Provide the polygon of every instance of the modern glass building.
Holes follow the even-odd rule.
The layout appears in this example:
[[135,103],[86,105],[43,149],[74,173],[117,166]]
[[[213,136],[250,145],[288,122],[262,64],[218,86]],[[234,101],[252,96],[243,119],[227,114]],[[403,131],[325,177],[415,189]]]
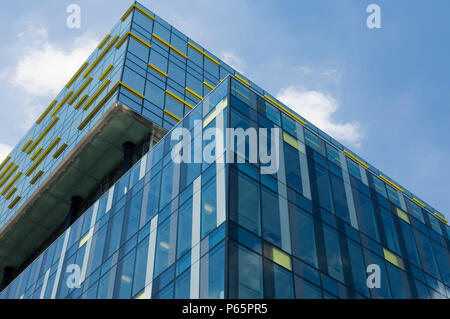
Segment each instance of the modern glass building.
[[[136,2],[132,5],[5,160],[0,165],[0,274],[3,279],[0,298],[358,298],[450,298],[450,229],[445,218],[431,206],[326,134],[194,41]],[[183,155],[192,155],[189,163],[175,161],[173,150],[181,144],[173,136],[182,128],[189,138],[182,140]],[[261,148],[277,156],[277,171],[269,172],[266,159],[261,156]],[[372,287],[366,283],[374,264],[379,275],[379,285]],[[226,128],[241,129],[242,134],[234,137]],[[251,143],[251,129],[258,133],[258,143]],[[225,134],[210,135],[212,127]],[[207,160],[203,155],[209,151],[214,160]],[[252,158],[255,146],[260,156]]]

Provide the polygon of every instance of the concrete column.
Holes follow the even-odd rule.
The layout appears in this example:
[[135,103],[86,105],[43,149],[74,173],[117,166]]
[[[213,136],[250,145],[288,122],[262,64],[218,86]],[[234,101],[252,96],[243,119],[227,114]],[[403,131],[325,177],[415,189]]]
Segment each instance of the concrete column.
[[71,203],[68,215],[66,219],[66,224],[65,229],[69,228],[72,225],[76,218],[79,208],[79,207],[83,200],[83,198],[79,196],[75,196],[71,198]]
[[5,267],[3,270],[3,277],[0,286],[0,291],[1,291],[8,286],[11,281],[12,277],[12,275],[15,269],[12,267]]
[[133,151],[136,146],[134,143],[128,141],[124,143],[123,144],[123,168],[122,168],[124,173],[129,170],[132,166],[132,159]]

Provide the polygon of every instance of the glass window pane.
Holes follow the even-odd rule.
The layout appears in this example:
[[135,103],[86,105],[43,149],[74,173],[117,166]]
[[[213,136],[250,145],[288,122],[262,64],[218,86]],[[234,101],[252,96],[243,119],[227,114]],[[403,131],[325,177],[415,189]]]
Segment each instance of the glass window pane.
[[366,281],[367,279],[366,267],[365,266],[361,248],[362,247],[349,239],[347,239],[349,254],[349,263],[352,271],[353,287],[355,290],[367,297],[369,297],[369,293]]
[[396,231],[394,223],[392,214],[384,208],[380,207],[380,212],[381,218],[383,225],[383,229],[385,234],[387,247],[394,252],[399,255],[401,254]]
[[259,299],[263,297],[262,260],[261,256],[248,250],[243,247],[233,243],[230,246],[229,274],[230,298],[251,299]]
[[293,280],[291,272],[276,264],[264,258],[264,297],[271,299],[292,299],[294,296]]
[[260,227],[260,204],[259,183],[239,172],[235,170],[232,170],[230,176],[230,198],[229,202],[230,206],[230,219],[245,228],[259,235],[261,234]]
[[276,245],[281,247],[281,235],[280,216],[279,209],[278,196],[272,192],[268,190],[263,187],[261,191],[262,201],[262,207],[263,229],[263,238]]
[[286,172],[286,181],[287,185],[295,190],[301,194],[302,192],[302,179],[300,171],[300,162],[298,150],[290,146],[286,143],[283,143],[284,147],[285,166]]
[[321,299],[322,297],[321,289],[320,288],[297,276],[295,276],[295,294],[297,299]]
[[202,200],[201,223],[201,238],[203,238],[217,226],[217,213],[216,209],[217,205],[216,203],[217,199],[216,184],[216,180],[215,176],[212,180],[202,187],[201,202]]
[[177,219],[177,214],[175,213],[158,226],[157,232],[156,251],[155,256],[154,279],[163,271],[174,262],[175,252],[176,237]]
[[311,178],[311,186],[313,201],[317,203],[322,207],[333,213],[330,182],[328,170],[321,167],[321,166],[310,160],[309,162]]
[[289,208],[290,212],[291,234],[292,249],[293,255],[299,258],[309,264],[317,268],[317,258],[315,236],[313,217],[299,208],[294,205],[290,204]]
[[372,238],[378,241],[378,235],[374,213],[372,201],[367,197],[357,190],[353,188],[353,195],[358,222],[359,227],[360,231],[368,235]]
[[178,232],[177,253],[177,257],[181,256],[191,248],[192,240],[191,241],[192,235],[192,200],[188,200],[183,206],[179,208],[178,227]]
[[175,298],[178,299],[189,299],[190,297],[190,270],[188,270],[181,275],[176,279],[175,290]]
[[145,284],[145,279],[147,262],[148,248],[148,236],[139,244],[137,248],[135,268],[135,275],[133,279],[133,287],[132,296],[134,296],[138,293],[144,288]]
[[330,174],[331,180],[331,184],[333,193],[334,201],[335,214],[346,222],[350,224],[351,222],[350,220],[346,194],[345,192],[344,183],[341,179],[333,174]]
[[224,241],[207,254],[201,258],[200,265],[200,271],[201,275],[200,282],[200,298],[219,299],[224,299],[225,265],[225,248]]
[[120,272],[120,276],[117,284],[118,286],[118,299],[129,299],[131,296],[133,276],[134,269],[135,255],[135,251],[131,252],[133,253],[128,254],[118,266],[118,271]]
[[328,273],[329,275],[339,281],[344,282],[344,276],[340,250],[339,243],[338,233],[333,229],[324,224],[323,225],[323,229],[325,249],[327,259]]

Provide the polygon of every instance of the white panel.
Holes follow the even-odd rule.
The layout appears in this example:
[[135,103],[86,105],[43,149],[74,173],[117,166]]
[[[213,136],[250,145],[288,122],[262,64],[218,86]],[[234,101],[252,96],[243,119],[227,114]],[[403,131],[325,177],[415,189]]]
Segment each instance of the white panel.
[[145,175],[146,170],[147,158],[148,155],[146,153],[142,158],[140,164],[139,180],[143,178]]
[[359,164],[361,178],[362,182],[367,186],[369,186],[368,183],[367,173],[365,169],[360,165]]
[[98,210],[99,203],[98,201],[94,204],[93,209],[93,211],[90,224],[89,234],[89,238],[86,244],[86,248],[85,253],[83,259],[82,270],[80,280],[80,284],[84,282],[87,270],[90,252],[94,230],[94,228],[96,221]]
[[345,194],[346,192],[347,206],[348,206],[351,225],[356,229],[359,229],[357,219],[353,196],[350,181],[347,165],[346,158],[343,152],[339,151],[341,165],[344,184]]
[[191,269],[190,273],[191,277],[190,278],[190,299],[198,299],[199,297],[200,273],[200,261],[198,261],[191,265]]
[[70,237],[71,227],[69,227],[66,231],[64,237],[63,245],[62,247],[57,270],[55,278],[51,296],[51,299],[55,299],[61,274],[63,264],[67,247],[69,238]]
[[41,290],[39,299],[43,299],[44,297],[47,285],[50,272],[51,269],[49,268],[46,272],[44,278],[44,279]]
[[151,296],[152,288],[152,284],[154,268],[154,264],[156,248],[156,240],[158,221],[158,215],[154,216],[150,223],[150,230],[148,250],[147,259],[147,263],[145,281],[144,298],[148,300]]
[[114,184],[110,189],[108,193],[108,197],[107,201],[106,212],[107,212],[111,209],[112,205],[113,198],[115,186]]
[[[291,253],[290,231],[289,216],[287,198],[287,191],[285,170],[284,147],[279,147],[279,161],[280,159],[278,174],[278,197],[280,218],[281,236],[281,245],[284,251]],[[282,141],[279,142],[283,143]]]
[[192,243],[191,247],[193,247],[198,243],[200,242],[200,238],[201,236],[200,232],[201,214],[201,175],[195,179],[193,183],[193,201],[192,224]]

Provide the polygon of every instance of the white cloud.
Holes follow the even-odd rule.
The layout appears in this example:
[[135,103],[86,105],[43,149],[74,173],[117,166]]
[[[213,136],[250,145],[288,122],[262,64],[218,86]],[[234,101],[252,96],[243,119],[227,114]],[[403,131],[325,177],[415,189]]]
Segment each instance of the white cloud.
[[23,114],[19,125],[24,129],[29,128],[49,102],[56,96],[94,49],[98,42],[98,37],[90,33],[85,33],[79,37],[75,38],[71,44],[63,46],[50,42],[49,33],[43,25],[30,21],[17,36],[18,41],[8,49],[17,56],[17,60],[11,65],[0,70],[0,80],[7,82],[14,91],[17,105],[16,111],[20,110]]
[[246,65],[244,61],[234,53],[232,51],[228,50],[227,51],[223,51],[220,56],[221,56],[222,60],[228,64],[236,70],[241,73],[243,73],[245,69]]
[[353,146],[360,146],[362,135],[360,124],[356,122],[348,122],[344,123],[336,122],[333,118],[333,114],[335,114],[339,108],[339,104],[336,99],[319,91],[311,90],[306,90],[300,87],[289,86],[291,87],[283,89],[276,97],[298,113],[336,139]]
[[8,145],[4,144],[0,144],[0,164],[6,158],[11,151],[12,149],[12,147]]
[[25,46],[19,53],[19,57],[15,67],[12,68],[10,84],[24,89],[26,93],[34,97],[42,96],[55,95],[60,91],[70,78],[82,64],[93,50],[98,42],[97,38],[89,34],[86,34],[74,40],[73,46],[66,48],[62,48],[50,43],[48,33],[42,25],[30,24],[25,31],[18,34],[19,40],[25,42],[26,39],[33,39],[28,46]]

